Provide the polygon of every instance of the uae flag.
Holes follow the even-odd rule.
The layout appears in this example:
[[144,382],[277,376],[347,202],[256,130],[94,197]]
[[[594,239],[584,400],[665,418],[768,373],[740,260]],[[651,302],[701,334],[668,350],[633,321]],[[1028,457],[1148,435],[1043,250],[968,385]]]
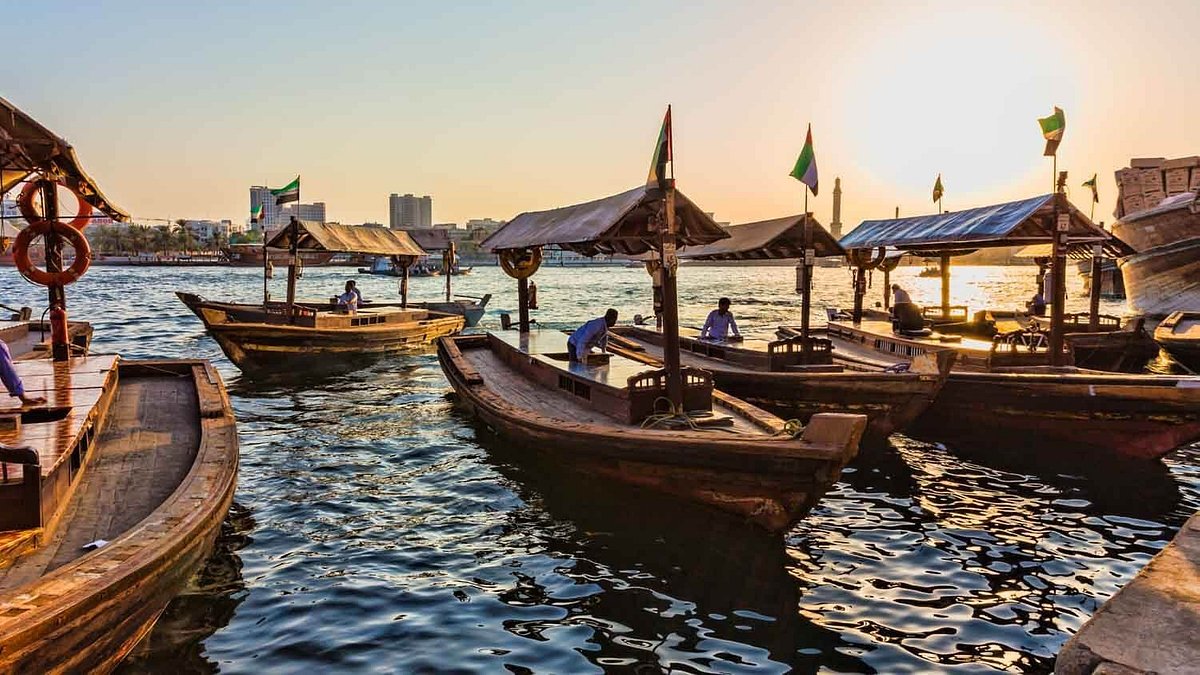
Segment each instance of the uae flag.
[[646,185],[649,188],[656,187],[665,191],[669,185],[666,167],[668,162],[672,161],[672,145],[671,108],[669,104],[665,115],[658,139],[656,143]]
[[1039,118],[1038,121],[1044,137],[1047,141],[1044,156],[1052,156],[1056,154],[1057,148],[1062,139],[1065,128],[1065,115],[1063,111],[1056,106],[1052,115],[1044,118]]
[[264,213],[264,206],[261,202],[256,208],[252,210],[251,217],[251,223],[257,223],[262,221]]
[[271,190],[271,194],[276,197],[276,205],[282,205],[291,202],[298,202],[300,198],[300,178],[298,175],[297,178],[285,187]]
[[933,187],[932,194],[932,199],[935,203],[942,199],[944,189],[940,175],[939,173]]
[[818,177],[810,124],[808,130],[805,144],[790,175],[808,186],[814,196],[818,195]]
[[1091,179],[1082,183],[1082,186],[1090,188],[1092,193],[1094,204],[1099,202],[1098,196],[1097,175],[1095,173]]

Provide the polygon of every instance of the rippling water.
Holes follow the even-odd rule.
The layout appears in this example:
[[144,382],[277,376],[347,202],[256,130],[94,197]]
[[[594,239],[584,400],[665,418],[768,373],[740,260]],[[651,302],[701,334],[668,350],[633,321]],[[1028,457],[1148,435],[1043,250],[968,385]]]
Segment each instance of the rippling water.
[[[892,446],[860,455],[818,507],[781,542],[729,519],[561,472],[497,441],[456,411],[432,351],[395,358],[360,372],[324,380],[244,381],[171,292],[183,288],[210,296],[258,300],[262,285],[255,270],[95,268],[67,292],[74,316],[96,324],[95,349],[137,357],[201,356],[214,359],[226,378],[238,416],[243,459],[236,501],[213,556],[122,670],[128,672],[452,671],[577,672],[608,670],[695,672],[791,671],[908,672],[955,668],[956,672],[1047,671],[1058,648],[1169,539],[1200,503],[1200,448],[1180,449],[1159,467],[1092,464],[1088,470],[895,438]],[[699,324],[717,295],[730,295],[744,331],[763,334],[798,317],[793,272],[789,267],[727,268],[683,267],[680,286],[683,323]],[[544,327],[568,327],[615,305],[627,318],[650,310],[648,277],[638,269],[543,269],[537,274]],[[1033,268],[964,268],[956,271],[955,303],[1016,307],[1033,291]],[[498,325],[498,310],[515,307],[515,286],[493,267],[454,281],[465,294],[496,293],[486,323]],[[847,270],[817,269],[815,310],[851,300]],[[1,302],[45,306],[43,293],[0,268]],[[327,297],[349,270],[313,267],[300,284],[314,297]],[[893,274],[920,300],[936,300],[938,279],[916,279],[917,267]],[[395,297],[394,279],[359,277],[368,300]],[[433,298],[442,280],[414,279],[413,296]],[[881,293],[883,279],[876,277],[869,304]]]

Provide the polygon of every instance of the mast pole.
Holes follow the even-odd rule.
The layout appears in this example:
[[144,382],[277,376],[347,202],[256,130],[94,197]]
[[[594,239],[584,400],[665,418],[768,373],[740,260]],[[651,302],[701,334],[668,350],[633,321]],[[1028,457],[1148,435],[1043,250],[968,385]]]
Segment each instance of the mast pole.
[[[48,290],[48,302],[50,313],[52,343],[51,347],[52,359],[56,361],[65,361],[69,359],[70,349],[67,327],[65,289],[63,285],[49,285]],[[44,243],[45,261],[47,272],[54,273],[63,271],[62,240],[52,229],[45,234]],[[57,183],[47,178],[42,184],[43,217],[50,222],[56,222],[59,217],[57,193]],[[61,324],[62,331],[54,331],[56,321]],[[76,250],[76,256],[81,254]]]
[[1066,171],[1059,176],[1053,199],[1053,218],[1052,225],[1053,233],[1052,254],[1053,258],[1051,270],[1053,291],[1050,340],[1051,366],[1066,366],[1063,350],[1064,342],[1065,286],[1065,268],[1069,234],[1070,213],[1061,206],[1065,198],[1065,189]]
[[811,293],[814,258],[812,224],[809,217],[808,202],[808,187],[804,185],[804,223],[803,227],[804,245],[802,296],[802,309],[801,326],[803,363],[809,363],[811,355],[810,328]]
[[667,395],[676,410],[681,409],[683,404],[683,384],[680,361],[678,304],[677,291],[677,272],[678,262],[675,237],[676,233],[675,192],[674,180],[671,179],[665,197],[665,227],[660,233],[660,253],[663,263],[663,337],[664,363],[667,373]]
[[1102,269],[1104,253],[1104,243],[1095,243],[1093,247],[1091,266],[1090,293],[1089,302],[1089,330],[1093,332],[1097,331],[1099,327],[1099,307],[1102,285]]

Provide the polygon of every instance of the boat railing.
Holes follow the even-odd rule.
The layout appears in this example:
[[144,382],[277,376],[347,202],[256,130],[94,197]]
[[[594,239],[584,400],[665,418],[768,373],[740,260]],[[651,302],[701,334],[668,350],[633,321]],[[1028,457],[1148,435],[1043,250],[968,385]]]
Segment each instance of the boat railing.
[[767,345],[768,359],[768,369],[773,372],[788,370],[791,366],[822,364],[832,363],[832,341],[827,338],[818,338],[810,336],[807,341],[809,346],[807,357],[804,349],[805,343],[803,336],[794,336],[784,338],[771,342]]
[[936,321],[961,322],[967,321],[969,313],[968,306],[961,305],[947,307],[944,313],[942,306],[934,306],[924,307],[922,313],[924,318]]
[[[658,369],[640,373],[629,377],[627,381],[629,393],[629,418],[632,423],[637,423],[656,413],[665,412],[660,405],[666,396],[667,369]],[[683,406],[686,411],[711,410],[713,385],[711,374],[701,369],[685,367],[681,369],[683,384]]]

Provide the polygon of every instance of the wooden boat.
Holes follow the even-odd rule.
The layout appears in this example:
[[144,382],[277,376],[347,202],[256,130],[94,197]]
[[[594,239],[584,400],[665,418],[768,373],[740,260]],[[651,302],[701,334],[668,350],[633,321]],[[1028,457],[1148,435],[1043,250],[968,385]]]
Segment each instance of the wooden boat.
[[[369,268],[358,267],[358,273],[362,274],[379,275],[393,277],[400,277],[405,276],[405,270],[395,267],[385,256],[376,259]],[[407,272],[408,278],[427,277],[441,276],[441,271],[424,264],[417,263],[411,266]]]
[[[610,197],[548,211],[521,213],[483,241],[480,248],[497,254],[504,272],[518,280],[519,331],[449,338],[439,341],[439,360],[461,403],[498,434],[525,445],[529,450],[587,474],[637,486],[738,515],[772,532],[782,532],[815,505],[856,452],[867,421],[862,415],[823,414],[814,416],[801,433],[798,422],[790,424],[747,403],[714,390],[709,374],[680,365],[676,284],[679,247],[709,244],[730,236],[680,192],[657,164],[659,180]],[[567,336],[557,332],[530,332],[529,279],[540,265],[542,248],[553,244],[584,256],[656,254],[664,331],[664,368],[658,369],[609,353],[583,363],[567,359]]]
[[[0,417],[15,412],[21,419],[20,430],[0,431],[2,474],[0,485],[0,672],[109,672],[146,635],[164,609],[206,559],[233,497],[238,465],[238,445],[234,417],[219,375],[206,361],[123,361],[111,356],[89,356],[62,362],[31,360],[16,363],[29,392],[48,398],[46,406],[0,411]],[[95,549],[84,546],[101,540],[108,542]]]
[[[802,343],[798,336],[776,341],[746,340],[740,343],[719,342],[681,337],[681,358],[684,365],[711,373],[716,387],[722,391],[780,415],[805,421],[822,412],[835,412],[867,415],[868,421],[864,442],[874,445],[883,445],[890,434],[902,431],[932,403],[945,382],[955,355],[952,350],[944,350],[918,360],[908,372],[870,372],[848,369],[840,365],[808,366],[799,364]],[[662,360],[662,336],[658,332],[634,326],[621,326],[612,328],[610,342],[615,352],[647,364],[660,364]]]
[[[263,246],[259,244],[232,244],[222,250],[229,265],[237,267],[263,267],[264,263],[263,254]],[[333,259],[334,253],[323,251],[303,251],[299,255],[303,267],[315,267],[327,265]],[[273,266],[286,266],[289,261],[288,251],[274,250],[269,252],[268,259]]]
[[[958,342],[942,342],[940,333],[918,338],[893,334],[890,323],[866,320],[859,323],[830,321],[825,334],[832,343],[835,361],[849,368],[878,371],[952,344],[959,356],[939,395],[911,428],[913,435],[993,446],[1029,445],[1061,451],[1072,450],[1096,451],[1138,459],[1156,459],[1181,446],[1200,439],[1200,378],[1156,375],[1123,375],[1066,367],[1050,367],[1041,359],[1032,359],[1020,348],[992,350],[993,343],[955,336]],[[795,329],[784,328],[781,335],[795,334]]]
[[1193,187],[1190,191],[1174,195],[1149,208],[1127,213],[1112,225],[1113,234],[1133,247],[1137,253],[1118,260],[1125,287],[1128,307],[1136,314],[1152,317],[1164,317],[1174,311],[1200,307],[1200,192]]
[[[42,320],[18,320],[0,321],[0,340],[6,343],[14,359],[45,358],[50,354],[50,322]],[[71,353],[79,355],[88,353],[93,335],[93,329],[90,323],[81,321],[68,321],[68,337]]]
[[244,372],[257,373],[352,369],[373,359],[429,344],[440,337],[460,332],[464,326],[464,316],[433,312],[423,309],[403,309],[398,306],[367,306],[353,315],[326,306],[318,310],[297,302],[290,310],[285,303],[271,303],[267,306],[210,302],[192,294],[177,292],[177,296],[199,317],[227,357]]
[[510,331],[442,339],[438,346],[439,361],[458,397],[458,401],[498,434],[582,472],[649,489],[736,514],[771,531],[782,531],[813,507],[837,479],[842,467],[854,456],[866,422],[860,415],[819,414],[813,417],[799,439],[784,431],[785,421],[712,389],[711,379],[701,371],[687,370],[685,396],[689,409],[711,410],[712,416],[695,419],[696,428],[658,428],[643,423],[655,414],[656,401],[665,395],[664,372],[614,354],[605,364],[590,366],[566,362],[566,335],[551,331],[524,333]]
[[1154,334],[1155,340],[1178,361],[1194,372],[1200,372],[1200,312],[1194,311],[1189,312],[1179,311],[1171,314],[1158,325]]
[[[480,298],[459,298],[451,301],[409,302],[406,309],[417,310],[426,310],[435,314],[462,315],[465,327],[475,327],[482,317],[491,298],[491,294],[486,294]],[[215,302],[196,294],[176,291],[176,296],[199,318],[203,319],[202,308],[207,308],[221,311],[240,321],[266,321],[262,304]],[[297,306],[314,312],[325,311],[337,312],[337,303],[332,300],[324,303],[316,302],[296,301]],[[401,303],[372,303],[363,306],[368,309],[404,309]]]
[[[1125,250],[1066,201],[1060,180],[1060,193],[946,214],[864,222],[840,241],[856,264],[855,310],[848,319],[830,321],[825,335],[833,345],[834,359],[851,367],[878,369],[951,346],[958,354],[954,368],[937,399],[917,421],[914,434],[993,445],[1030,445],[1058,452],[1076,448],[1142,459],[1157,459],[1177,447],[1200,438],[1200,378],[1110,374],[1073,367],[1061,295],[1052,305],[1050,334],[1029,332],[988,340],[930,330],[896,332],[890,322],[865,318],[861,305],[871,250],[888,245],[911,251],[951,252],[995,246],[1028,245],[1052,240],[1054,288],[1064,290],[1067,251],[1110,247],[1113,255]],[[943,284],[943,309],[948,305],[949,291]]]
[[401,278],[401,305],[365,305],[354,312],[339,310],[334,303],[300,303],[296,301],[297,257],[300,250],[348,253],[362,253],[391,256],[404,271],[426,253],[403,232],[381,228],[302,222],[294,219],[267,243],[267,248],[289,250],[287,299],[285,303],[271,302],[265,290],[263,305],[209,302],[194,294],[177,292],[178,296],[201,320],[232,363],[247,373],[339,371],[351,370],[376,358],[430,343],[440,337],[461,332],[465,317],[407,306],[408,277]]

